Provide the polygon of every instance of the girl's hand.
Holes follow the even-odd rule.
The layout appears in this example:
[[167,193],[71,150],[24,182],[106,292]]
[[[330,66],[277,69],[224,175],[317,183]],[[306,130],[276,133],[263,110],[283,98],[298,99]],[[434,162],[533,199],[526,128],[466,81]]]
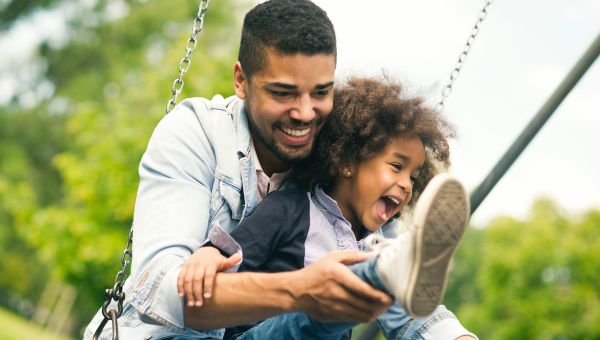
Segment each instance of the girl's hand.
[[178,293],[181,298],[185,295],[188,306],[201,306],[203,302],[203,298],[210,298],[212,294],[212,290],[217,272],[224,271],[233,267],[240,262],[242,258],[241,253],[237,253],[227,258],[220,253],[219,250],[213,247],[202,247],[195,251],[186,261],[182,266],[177,282]]

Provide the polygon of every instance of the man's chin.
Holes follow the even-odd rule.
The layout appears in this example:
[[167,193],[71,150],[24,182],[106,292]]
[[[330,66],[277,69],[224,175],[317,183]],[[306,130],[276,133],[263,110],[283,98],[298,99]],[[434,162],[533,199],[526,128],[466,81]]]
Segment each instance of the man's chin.
[[309,156],[311,149],[311,145],[306,145],[299,147],[283,147],[279,146],[276,151],[277,157],[284,161],[289,162],[297,162],[305,159]]

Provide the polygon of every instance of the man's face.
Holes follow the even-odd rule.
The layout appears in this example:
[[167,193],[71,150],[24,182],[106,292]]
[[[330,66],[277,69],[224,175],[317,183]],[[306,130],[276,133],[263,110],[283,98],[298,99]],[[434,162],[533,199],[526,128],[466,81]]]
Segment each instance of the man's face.
[[333,104],[333,83],[335,68],[335,59],[333,55],[327,54],[308,55],[300,54],[284,55],[268,49],[264,68],[252,75],[251,79],[246,78],[238,62],[234,68],[234,74],[237,96],[244,100],[253,139],[261,161],[280,163],[292,163],[307,157],[313,146],[315,137],[326,117],[330,114]]

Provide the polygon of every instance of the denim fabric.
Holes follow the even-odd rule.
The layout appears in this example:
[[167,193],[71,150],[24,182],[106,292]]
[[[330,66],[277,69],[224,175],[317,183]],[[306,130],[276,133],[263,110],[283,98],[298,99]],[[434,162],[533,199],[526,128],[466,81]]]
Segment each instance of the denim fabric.
[[[387,339],[419,340],[426,339],[453,339],[463,335],[469,335],[476,339],[478,338],[463,326],[453,313],[448,310],[445,306],[441,305],[436,308],[432,314],[424,318],[418,319],[412,319],[398,302],[395,302],[388,310],[376,319],[379,326]],[[352,271],[372,286],[382,291],[387,291],[377,272],[376,266],[376,262],[377,257],[373,257],[368,260],[351,266]]]
[[339,340],[349,332],[355,324],[345,323],[326,323],[316,321],[302,313],[288,313],[267,319],[236,338],[236,340],[260,340],[269,339],[310,340]]
[[[462,335],[469,335],[476,339],[477,337],[465,329],[456,318],[454,314],[449,311],[443,306],[438,306],[431,315],[423,319],[412,319],[399,304],[396,303],[376,320],[387,339],[410,340],[435,339],[454,339]],[[337,340],[349,337],[349,331],[358,324],[334,322],[328,323],[317,321],[302,313],[289,313],[267,319],[235,339],[240,340],[285,339],[312,339]],[[372,257],[366,261],[350,266],[351,270],[364,281],[383,291],[386,290],[376,271],[376,257]]]
[[[133,259],[131,272],[124,289],[126,296],[124,313],[119,320],[119,331],[124,339],[166,338],[176,336],[200,338],[220,338],[221,330],[206,332],[196,332],[184,326],[183,315],[183,299],[177,295],[176,280],[182,264],[205,240],[213,225],[219,225],[227,232],[231,231],[244,216],[248,216],[259,202],[254,164],[250,150],[251,141],[246,114],[241,100],[235,97],[225,98],[216,95],[212,100],[200,98],[187,99],[177,106],[159,122],[151,138],[139,168],[140,181],[134,215]],[[103,318],[100,310],[86,329],[85,338],[89,339]],[[110,325],[106,325],[105,334],[110,338]]]

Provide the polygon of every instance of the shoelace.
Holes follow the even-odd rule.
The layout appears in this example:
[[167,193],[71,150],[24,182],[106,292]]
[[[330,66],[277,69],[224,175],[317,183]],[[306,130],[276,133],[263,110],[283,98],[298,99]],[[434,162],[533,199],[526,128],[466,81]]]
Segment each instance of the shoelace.
[[376,234],[375,233],[368,235],[366,239],[365,240],[365,246],[367,250],[372,251],[378,252],[390,243],[390,241],[380,234]]
[[[378,233],[372,233],[365,238],[365,248],[369,251],[373,251],[378,253],[385,247],[391,244],[391,239],[385,238],[382,234]],[[410,232],[414,227],[411,223],[410,225],[406,225],[402,228],[397,229],[398,236],[403,233]]]

